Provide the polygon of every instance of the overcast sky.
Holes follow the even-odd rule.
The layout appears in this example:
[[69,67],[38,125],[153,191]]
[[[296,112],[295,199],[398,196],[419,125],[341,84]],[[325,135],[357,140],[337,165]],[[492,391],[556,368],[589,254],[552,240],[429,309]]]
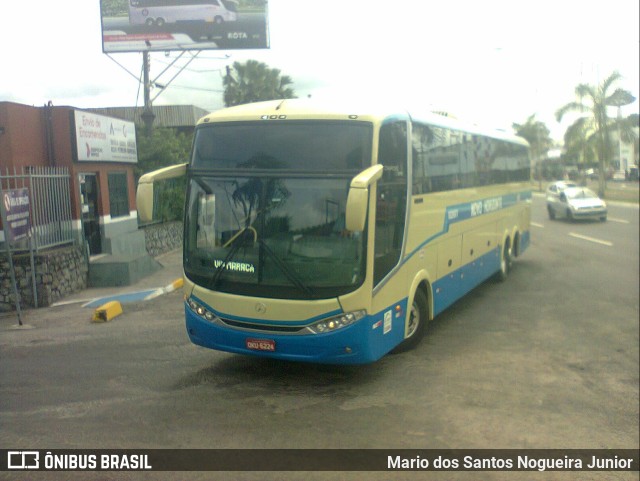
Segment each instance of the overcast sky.
[[[155,104],[193,104],[211,111],[222,107],[222,75],[227,64],[256,58],[292,77],[297,96],[319,99],[361,97],[397,102],[402,107],[449,111],[457,117],[489,126],[510,129],[513,122],[523,123],[533,113],[551,129],[553,137],[560,140],[571,118],[559,126],[553,112],[574,98],[574,87],[580,83],[598,84],[615,69],[625,77],[619,84],[638,97],[639,73],[639,0],[446,0],[350,0],[319,2],[315,0],[269,0],[270,46],[269,50],[205,51],[156,99]],[[144,102],[135,77],[140,76],[142,53],[120,53],[109,56],[102,53],[99,0],[35,0],[2,3],[0,21],[0,41],[3,62],[0,71],[0,99],[39,106],[51,101],[55,105],[70,105],[78,108],[140,105]],[[178,53],[156,53],[151,55],[151,75],[154,79]],[[176,71],[172,68],[157,81],[165,84]],[[638,100],[623,113],[638,112]],[[127,73],[114,60],[134,74]]]

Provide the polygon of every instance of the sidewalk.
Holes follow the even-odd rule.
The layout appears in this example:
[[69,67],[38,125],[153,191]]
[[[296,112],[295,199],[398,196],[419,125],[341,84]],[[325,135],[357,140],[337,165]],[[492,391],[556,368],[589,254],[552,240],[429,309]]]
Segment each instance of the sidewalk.
[[[33,342],[56,342],[73,338],[82,338],[95,335],[93,320],[98,308],[110,301],[118,301],[121,305],[122,311],[130,319],[139,319],[134,316],[147,318],[146,308],[141,310],[144,305],[155,304],[149,300],[180,289],[183,274],[182,263],[182,249],[178,249],[154,258],[162,266],[158,271],[134,284],[129,286],[98,288],[88,288],[66,297],[50,306],[36,309],[30,308],[22,308],[22,317],[23,325],[19,325],[16,311],[0,314],[0,345],[7,343],[11,345],[28,345]],[[181,298],[181,294],[175,293],[177,303]]]
[[68,296],[50,307],[55,307],[73,304],[80,304],[84,307],[94,308],[112,300],[116,300],[122,303],[141,301],[161,294],[177,281],[182,279],[183,272],[182,265],[182,249],[178,249],[154,258],[161,265],[161,269],[154,273],[129,286],[88,288]]

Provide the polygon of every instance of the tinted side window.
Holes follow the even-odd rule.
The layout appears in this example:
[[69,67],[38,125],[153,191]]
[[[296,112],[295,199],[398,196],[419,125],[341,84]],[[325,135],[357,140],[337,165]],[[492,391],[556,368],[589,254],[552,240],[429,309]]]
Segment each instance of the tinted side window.
[[412,127],[412,152],[413,172],[412,191],[413,195],[464,188],[503,183],[529,180],[530,173],[528,149],[524,146],[488,137],[446,128],[414,123]]
[[374,285],[382,279],[399,263],[403,242],[406,208],[407,176],[407,131],[405,122],[395,122],[383,126],[380,131],[378,162],[384,166],[383,176],[378,183],[376,202],[376,220],[374,278]]

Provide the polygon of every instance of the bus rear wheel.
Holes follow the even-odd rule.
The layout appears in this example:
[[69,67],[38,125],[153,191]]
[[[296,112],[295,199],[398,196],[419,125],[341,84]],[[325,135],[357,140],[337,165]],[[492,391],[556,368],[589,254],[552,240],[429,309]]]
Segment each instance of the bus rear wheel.
[[392,353],[401,353],[415,348],[420,342],[424,334],[425,329],[428,322],[428,306],[425,293],[420,289],[416,291],[409,315],[406,337],[397,347],[392,350]]
[[507,278],[510,270],[511,270],[513,262],[513,254],[510,239],[506,239],[502,252],[500,264],[500,269],[497,273],[496,278],[499,282],[504,282]]

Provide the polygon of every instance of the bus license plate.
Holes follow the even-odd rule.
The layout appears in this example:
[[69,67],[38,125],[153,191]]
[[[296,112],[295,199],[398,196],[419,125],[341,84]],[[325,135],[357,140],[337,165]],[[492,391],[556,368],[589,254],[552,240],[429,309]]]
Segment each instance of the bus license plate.
[[275,341],[267,339],[246,339],[246,347],[251,350],[266,351],[271,351],[271,352],[275,351]]

